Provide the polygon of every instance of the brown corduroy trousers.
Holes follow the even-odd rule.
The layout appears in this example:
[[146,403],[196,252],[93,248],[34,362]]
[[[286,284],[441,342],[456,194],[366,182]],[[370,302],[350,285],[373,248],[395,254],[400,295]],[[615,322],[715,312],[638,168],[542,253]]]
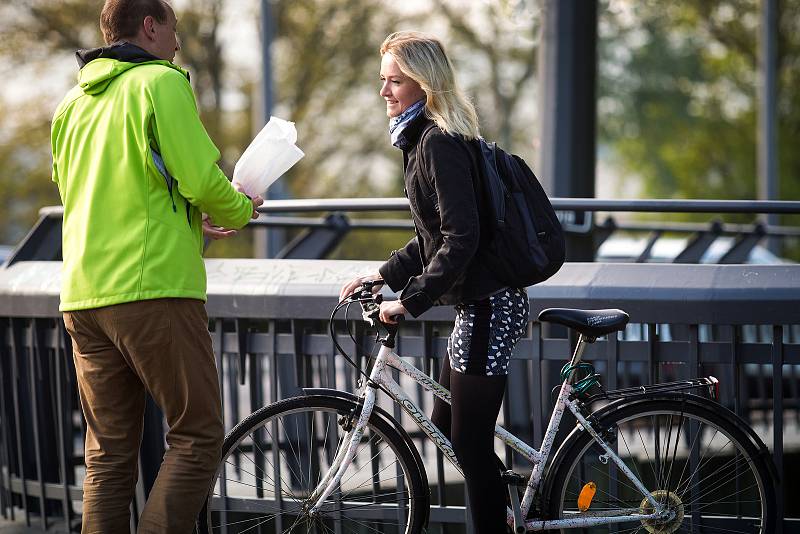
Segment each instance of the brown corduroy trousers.
[[224,433],[219,385],[205,308],[201,300],[170,298],[134,302],[63,314],[65,325],[71,337],[81,403],[87,426],[85,449],[86,476],[83,485],[83,533],[117,534],[130,532],[130,507],[138,475],[137,464],[143,426],[146,392],[150,394],[163,413],[169,428],[166,437],[168,447],[157,477],[139,521],[138,533],[190,533],[217,467]]

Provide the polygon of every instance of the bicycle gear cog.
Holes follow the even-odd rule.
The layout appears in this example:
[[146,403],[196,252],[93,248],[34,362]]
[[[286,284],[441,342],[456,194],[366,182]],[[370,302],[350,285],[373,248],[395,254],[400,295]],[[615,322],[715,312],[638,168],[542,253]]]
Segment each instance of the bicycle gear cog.
[[[648,533],[655,534],[672,534],[680,528],[684,517],[684,506],[679,496],[673,492],[669,492],[665,490],[658,490],[651,494],[657,501],[664,504],[667,511],[671,512],[668,519],[646,519],[641,521],[644,528]],[[653,505],[649,502],[647,498],[644,498],[640,505],[641,514],[651,514],[655,512]]]

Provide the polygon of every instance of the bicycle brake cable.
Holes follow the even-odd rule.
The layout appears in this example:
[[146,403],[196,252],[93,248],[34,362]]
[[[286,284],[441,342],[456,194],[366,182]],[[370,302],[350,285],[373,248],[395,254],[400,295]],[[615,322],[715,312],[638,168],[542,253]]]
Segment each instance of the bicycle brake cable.
[[345,352],[338,342],[335,331],[335,316],[339,309],[352,303],[352,299],[349,297],[339,302],[332,312],[329,321],[329,333],[336,349],[357,371],[367,379],[370,379]]
[[[343,306],[348,306],[358,299],[353,299],[352,296],[339,302],[332,312],[329,321],[329,333],[336,349],[365,379],[365,383],[370,380],[370,377],[362,370],[356,364],[346,353],[336,339],[335,326],[335,315]],[[388,394],[388,392],[382,385],[378,385],[379,389]]]
[[[380,333],[376,330],[376,339],[372,348],[373,349],[367,350],[355,337],[351,329],[350,324],[347,320],[347,318],[349,311],[349,307],[352,301],[345,307],[345,323],[347,332],[357,349],[360,349],[367,359],[366,369],[369,370],[374,356],[373,351],[380,338]],[[367,299],[358,299],[359,302],[363,302]]]

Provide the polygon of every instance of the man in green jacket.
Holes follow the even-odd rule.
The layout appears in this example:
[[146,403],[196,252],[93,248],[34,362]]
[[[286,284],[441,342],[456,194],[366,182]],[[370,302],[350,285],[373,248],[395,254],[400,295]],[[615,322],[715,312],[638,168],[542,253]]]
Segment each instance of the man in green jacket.
[[263,201],[237,192],[216,164],[221,156],[201,124],[187,73],[172,63],[177,50],[176,17],[171,7],[163,0],[106,0],[101,16],[101,27],[107,47],[76,53],[81,67],[77,84],[57,107],[52,125],[53,177],[64,205],[61,310],[71,339],[81,401],[87,424],[82,532],[105,533],[130,532],[129,507],[134,494],[146,392],[159,404],[168,424],[167,451],[139,522],[139,532],[190,533],[216,469],[224,433],[219,386],[205,308],[206,278],[202,256],[204,224],[213,237],[226,236],[227,230],[215,230],[202,220],[205,214],[221,227],[240,228],[257,215],[255,208]]

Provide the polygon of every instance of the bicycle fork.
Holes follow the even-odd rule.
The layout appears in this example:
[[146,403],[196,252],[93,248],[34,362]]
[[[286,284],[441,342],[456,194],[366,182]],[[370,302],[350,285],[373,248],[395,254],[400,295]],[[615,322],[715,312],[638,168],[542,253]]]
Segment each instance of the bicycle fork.
[[380,357],[372,370],[370,379],[366,385],[360,412],[357,421],[344,437],[337,451],[332,464],[320,482],[307,500],[308,513],[312,515],[318,512],[325,501],[340,483],[345,472],[354,458],[375,404],[378,387],[374,385],[373,378],[382,372],[385,365]]

